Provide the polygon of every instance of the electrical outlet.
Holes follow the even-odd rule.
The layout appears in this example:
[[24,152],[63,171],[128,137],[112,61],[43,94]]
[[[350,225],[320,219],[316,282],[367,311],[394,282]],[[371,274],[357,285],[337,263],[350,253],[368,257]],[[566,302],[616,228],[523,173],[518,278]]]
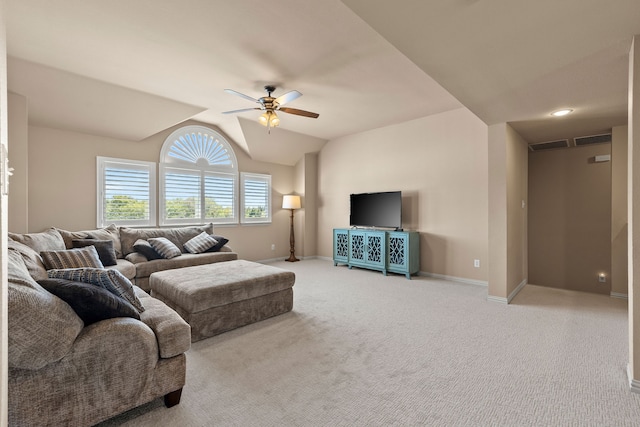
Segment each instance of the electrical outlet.
[[274,251],[276,247],[275,248],[275,244],[271,244],[271,250]]
[[606,275],[604,273],[600,273],[598,277],[599,278],[599,282],[604,283],[606,282]]
[[479,259],[475,259],[474,262],[474,267],[476,268],[480,268],[480,261]]

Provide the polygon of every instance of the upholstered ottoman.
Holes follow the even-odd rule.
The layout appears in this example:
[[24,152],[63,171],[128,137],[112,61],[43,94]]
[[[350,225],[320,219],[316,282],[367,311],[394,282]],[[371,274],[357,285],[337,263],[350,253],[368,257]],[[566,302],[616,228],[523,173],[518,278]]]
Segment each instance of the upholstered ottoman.
[[176,311],[191,327],[191,341],[195,342],[239,327],[290,311],[293,306],[293,287],[295,280],[295,273],[274,267],[244,260],[234,260],[156,272],[150,275],[149,282],[152,296],[162,301]]

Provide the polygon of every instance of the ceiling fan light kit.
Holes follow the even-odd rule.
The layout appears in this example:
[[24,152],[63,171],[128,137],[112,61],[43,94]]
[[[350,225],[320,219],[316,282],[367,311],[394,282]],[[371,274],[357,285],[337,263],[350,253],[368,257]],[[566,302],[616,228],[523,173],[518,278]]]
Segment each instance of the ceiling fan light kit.
[[271,93],[275,91],[275,86],[268,85],[263,88],[267,91],[267,96],[256,99],[231,89],[225,89],[226,92],[260,104],[258,107],[235,110],[223,112],[223,114],[230,114],[256,110],[264,111],[258,119],[258,122],[269,129],[279,126],[280,120],[275,111],[281,111],[290,114],[313,118],[318,118],[319,114],[307,111],[292,108],[282,107],[283,105],[296,99],[303,95],[295,90],[286,93],[276,98],[272,97]]
[[280,120],[279,118],[275,112],[267,111],[260,116],[258,120],[260,124],[266,127],[276,127],[280,124]]

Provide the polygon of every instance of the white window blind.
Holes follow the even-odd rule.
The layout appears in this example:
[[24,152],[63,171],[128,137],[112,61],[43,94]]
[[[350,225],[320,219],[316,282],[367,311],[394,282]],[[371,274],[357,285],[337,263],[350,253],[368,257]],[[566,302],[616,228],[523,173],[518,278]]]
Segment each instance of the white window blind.
[[192,223],[201,222],[202,216],[201,181],[201,175],[200,171],[165,167],[163,174],[164,178],[162,190],[162,213],[163,223]]
[[235,206],[235,202],[237,198],[237,181],[235,175],[219,173],[205,173],[205,216],[206,220],[211,220],[216,223],[237,222],[237,218]]
[[247,223],[271,223],[271,176],[262,174],[241,173],[242,197],[242,222]]
[[186,126],[176,130],[166,139],[161,152],[160,177],[160,225],[179,224],[196,224],[210,221],[217,224],[226,223],[238,223],[238,178],[237,161],[231,145],[217,131],[201,126]]
[[101,157],[97,157],[97,170],[98,174],[97,181],[97,226],[102,227],[110,224],[146,226],[155,224],[155,163]]

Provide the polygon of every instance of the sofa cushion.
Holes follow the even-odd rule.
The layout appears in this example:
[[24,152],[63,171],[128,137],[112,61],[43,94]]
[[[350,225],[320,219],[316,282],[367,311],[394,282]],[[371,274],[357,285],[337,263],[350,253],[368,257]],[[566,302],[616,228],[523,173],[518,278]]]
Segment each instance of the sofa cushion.
[[202,226],[198,226],[171,228],[161,228],[139,229],[124,227],[120,227],[120,237],[122,245],[123,257],[136,250],[132,247],[138,239],[148,240],[149,238],[160,237],[164,237],[168,239],[180,249],[187,241],[204,231],[209,234],[213,234],[213,224],[210,223]]
[[119,230],[115,224],[112,224],[107,227],[98,229],[75,231],[69,231],[60,229],[56,229],[63,239],[67,249],[71,249],[73,246],[73,239],[83,239],[88,238],[100,240],[113,240],[114,249],[117,258],[124,258],[122,251]]
[[68,304],[47,291],[32,279],[19,252],[13,249],[8,249],[8,268],[7,272],[8,282],[8,359],[9,367],[23,369],[36,370],[61,359],[69,352],[76,338],[80,333],[84,326],[82,321]]
[[157,299],[152,297],[138,287],[134,287],[136,294],[145,307],[145,311],[140,315],[141,321],[145,323],[154,333],[157,340],[159,352],[161,358],[168,358],[176,356],[185,352],[190,348],[191,342],[190,325],[172,309],[163,302]]
[[[151,245],[147,240],[142,239],[138,239],[133,246],[134,250],[136,250],[132,254],[137,252],[143,255],[148,260],[160,259],[163,258]],[[128,254],[127,258],[130,254]]]
[[117,270],[109,269],[83,268],[77,268],[75,269],[56,269],[47,271],[49,278],[57,278],[83,282],[101,286],[115,295],[123,298],[135,307],[139,312],[143,312],[144,308],[134,292],[133,286],[129,280]]
[[129,317],[140,319],[140,315],[136,309],[126,300],[115,295],[102,287],[91,284],[63,279],[46,279],[37,281],[43,288],[55,295],[70,305],[76,313],[84,322],[86,326],[101,320],[118,317]]
[[163,259],[137,263],[136,266],[136,284],[140,278],[149,277],[153,272],[165,270],[213,263],[233,260],[237,260],[237,253],[233,252],[218,252],[214,253],[190,254],[183,254],[178,257],[170,259]]
[[148,241],[155,251],[163,257],[161,258],[169,259],[174,258],[181,255],[183,253],[178,246],[177,246],[168,239],[164,237],[158,237],[154,238],[149,238]]
[[64,241],[56,229],[52,228],[51,229],[38,233],[33,233],[21,234],[8,232],[8,236],[13,240],[22,243],[33,249],[38,253],[45,251],[62,250],[66,249]]
[[111,269],[119,271],[123,275],[129,280],[133,280],[136,275],[136,266],[131,262],[125,259],[117,259],[117,264],[113,266],[105,266],[106,269]]
[[34,280],[38,280],[47,278],[47,272],[41,257],[36,251],[26,245],[8,238],[8,248],[13,249],[19,252],[30,275]]
[[43,251],[39,254],[42,256],[43,262],[47,270],[54,269],[63,269],[87,267],[96,268],[104,268],[102,263],[94,246],[88,246],[88,247],[58,251]]
[[102,263],[104,267],[118,264],[117,263],[117,258],[114,247],[114,244],[112,240],[84,239],[73,239],[72,242],[73,248],[80,248],[88,246],[94,246]]

